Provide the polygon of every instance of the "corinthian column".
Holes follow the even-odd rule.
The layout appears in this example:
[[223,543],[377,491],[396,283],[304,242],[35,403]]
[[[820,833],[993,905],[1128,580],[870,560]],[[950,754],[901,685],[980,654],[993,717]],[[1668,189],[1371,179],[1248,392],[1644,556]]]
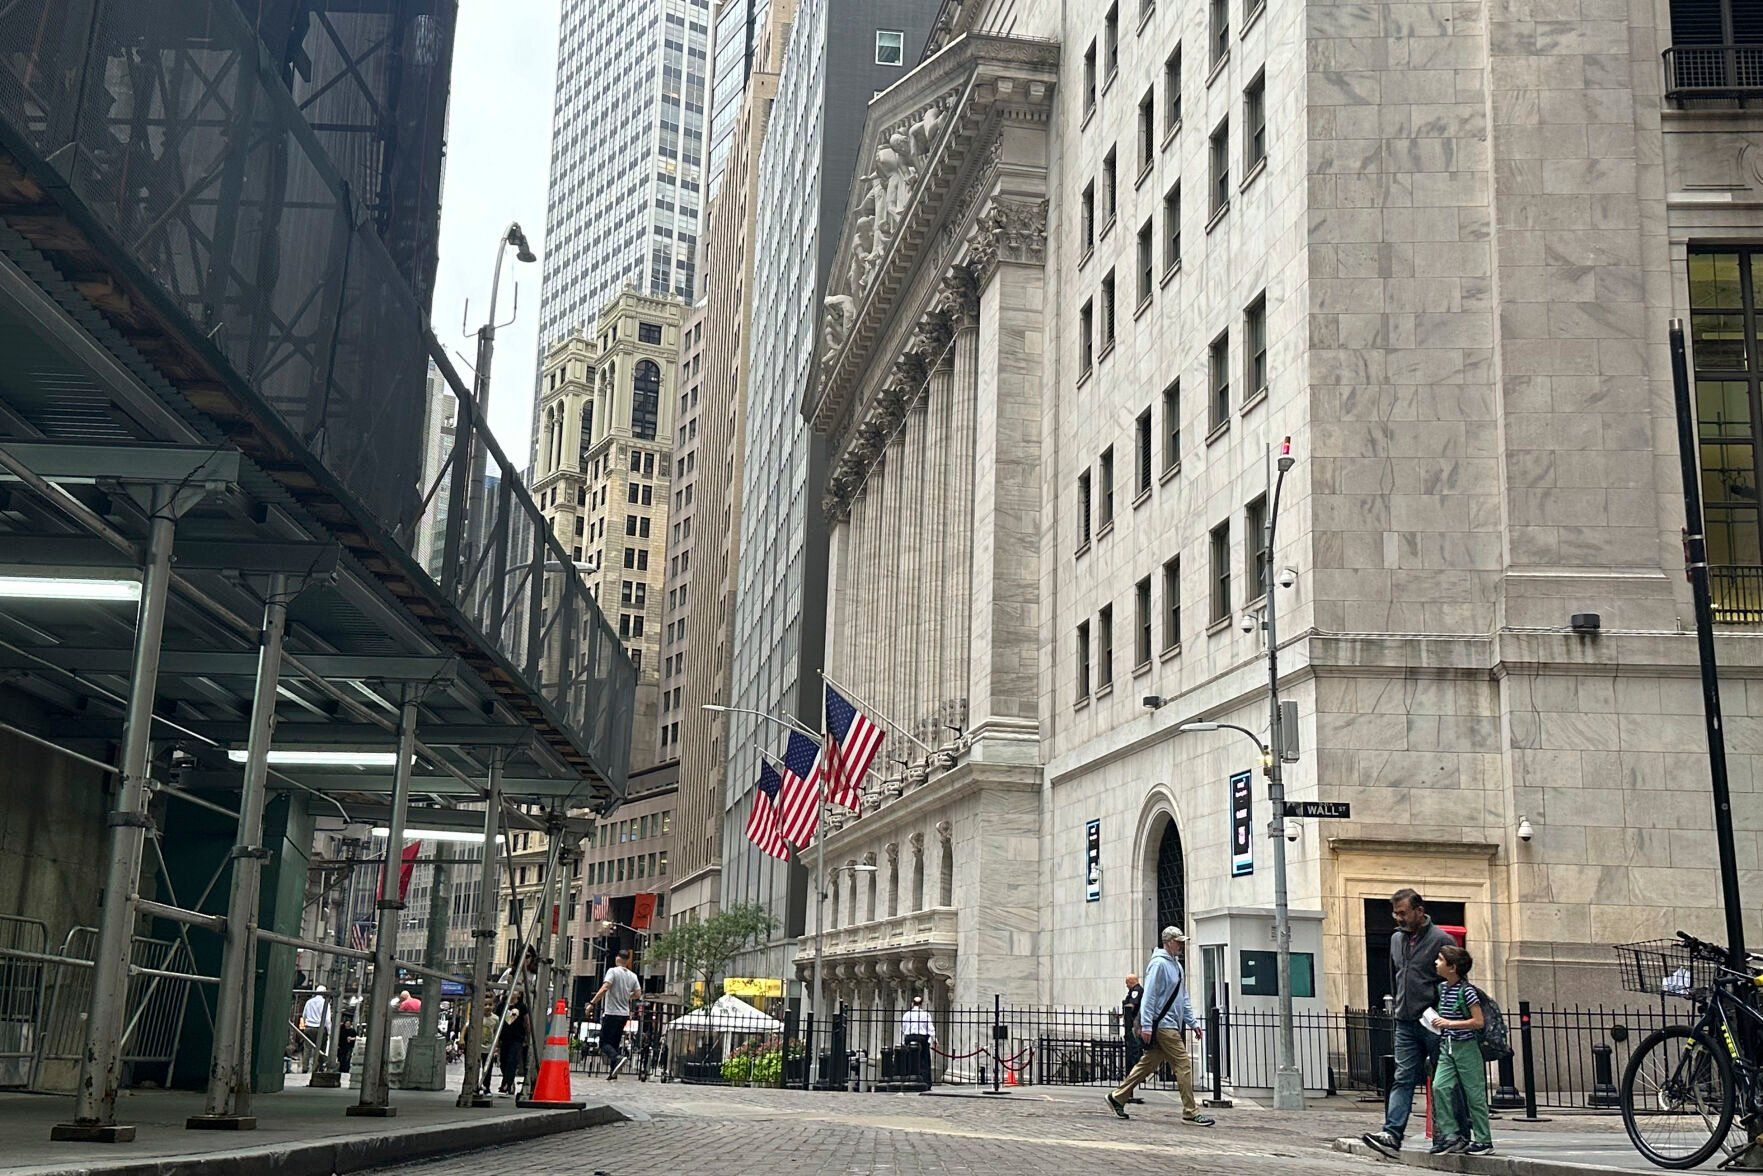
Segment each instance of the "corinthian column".
[[972,276],[965,268],[956,270],[949,281],[947,302],[954,334],[950,437],[948,452],[949,510],[948,557],[950,581],[946,596],[951,657],[943,692],[951,707],[947,722],[966,728],[969,724],[969,699],[972,587],[975,415],[979,378],[979,298]]
[[926,722],[925,741],[933,747],[941,747],[946,733],[939,725],[946,720],[947,678],[952,660],[950,601],[953,589],[950,583],[950,546],[949,459],[954,359],[952,346],[946,343],[934,358],[927,393],[927,440],[922,467],[927,485],[927,524],[926,567],[918,588],[926,623],[922,711]]
[[[901,646],[900,699],[896,721],[915,736],[921,730],[923,667],[927,650],[929,602],[924,591],[926,561],[923,550],[929,526],[925,516],[926,500],[925,458],[926,410],[924,396],[917,396],[908,412],[905,429],[903,474],[906,482],[902,556],[903,565]],[[916,762],[921,754],[919,748],[903,740],[901,756]]]

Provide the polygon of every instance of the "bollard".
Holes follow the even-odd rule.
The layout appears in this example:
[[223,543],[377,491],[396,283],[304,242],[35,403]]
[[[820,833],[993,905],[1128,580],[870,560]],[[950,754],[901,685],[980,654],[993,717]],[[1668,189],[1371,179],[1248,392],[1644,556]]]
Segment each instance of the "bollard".
[[808,1090],[814,1088],[814,1069],[820,1056],[815,1047],[815,1012],[809,1012],[805,1018],[804,1045],[802,1067],[802,1090]]
[[1513,1120],[1519,1122],[1543,1122],[1548,1120],[1539,1117],[1536,1112],[1534,1056],[1534,1045],[1531,1020],[1531,1009],[1529,1001],[1520,1001],[1519,1010],[1520,1038],[1524,1056],[1523,1064],[1524,1084],[1524,1115]]
[[1234,1102],[1224,1095],[1224,1072],[1226,1064],[1223,1039],[1226,1029],[1222,1010],[1216,1005],[1207,1010],[1206,1041],[1207,1055],[1212,1074],[1212,1094],[1204,1105],[1215,1108],[1231,1108]]
[[1001,1010],[1001,994],[994,994],[994,1018],[992,1028],[992,1053],[995,1064],[993,1068],[992,1083],[990,1093],[997,1094],[1002,1092],[1004,1045],[1008,1039],[1007,1027],[1003,1024]]
[[1516,1088],[1514,1073],[1514,1055],[1510,1053],[1497,1062],[1497,1087],[1490,1099],[1490,1107],[1503,1110],[1520,1108],[1526,1106],[1524,1096]]
[[1588,1105],[1595,1108],[1612,1108],[1620,1105],[1620,1098],[1613,1080],[1613,1047],[1606,1043],[1599,1043],[1592,1046],[1594,1081],[1593,1088],[1588,1098]]

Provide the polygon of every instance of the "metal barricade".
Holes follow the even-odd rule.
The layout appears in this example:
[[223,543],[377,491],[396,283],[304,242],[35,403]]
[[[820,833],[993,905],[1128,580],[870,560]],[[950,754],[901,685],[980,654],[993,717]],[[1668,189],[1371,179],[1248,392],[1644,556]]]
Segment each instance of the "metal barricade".
[[53,974],[45,976],[45,990],[37,1053],[30,1080],[33,1089],[72,1089],[84,1040],[84,1026],[90,1003],[92,976],[91,962],[96,940],[97,928],[77,925],[68,931],[57,954],[61,962],[49,966]]
[[48,959],[47,925],[38,920],[15,916],[0,916],[0,1088],[26,1087],[30,1084],[37,1047]]

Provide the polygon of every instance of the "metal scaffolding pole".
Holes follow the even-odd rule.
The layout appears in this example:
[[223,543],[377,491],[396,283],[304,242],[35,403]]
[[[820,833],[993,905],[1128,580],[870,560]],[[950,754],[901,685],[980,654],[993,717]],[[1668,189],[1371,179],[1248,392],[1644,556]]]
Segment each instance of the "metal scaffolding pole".
[[269,751],[273,737],[281,655],[287,612],[287,576],[278,572],[271,577],[265,605],[235,843],[231,853],[233,866],[209,1081],[203,1113],[187,1118],[187,1129],[254,1129],[257,1120],[250,1114],[251,1044],[248,1038],[256,949],[255,928],[260,906],[262,865],[268,854],[262,844]]
[[132,1142],[136,1127],[114,1123],[128,988],[131,947],[137,916],[135,902],[149,818],[145,810],[150,763],[150,743],[175,525],[172,487],[161,484],[152,488],[149,529],[124,728],[122,776],[115,809],[110,816],[110,846],[103,893],[89,1012],[86,1024],[73,1121],[53,1126],[52,1140],[88,1142]]
[[[442,999],[441,981],[425,980],[416,1036],[408,1041],[402,1089],[445,1090],[445,1047],[439,1036],[439,1023]],[[447,842],[436,842],[430,874],[430,890],[423,963],[426,968],[438,972],[445,968],[452,890],[452,856]]]
[[[342,1019],[348,1007],[345,997],[346,977],[351,966],[343,955],[332,955],[329,971],[330,980],[329,1027],[324,1036],[325,1047],[309,1080],[309,1087],[334,1089],[341,1086],[341,1057],[340,1052]],[[338,948],[347,946],[347,928],[352,917],[355,886],[356,860],[362,843],[353,838],[345,838],[345,874],[341,883],[334,886],[331,900],[332,918],[332,936]]]
[[363,1069],[360,1102],[347,1108],[347,1115],[388,1117],[396,1114],[396,1108],[389,1105],[388,1054],[396,934],[405,904],[397,893],[397,869],[401,866],[416,739],[417,701],[415,693],[406,687],[401,698],[398,747],[392,803],[388,819],[387,852],[380,876],[380,891],[376,905],[376,925],[372,981],[366,1010],[367,1052]]
[[484,827],[483,856],[480,875],[481,888],[474,936],[473,982],[470,998],[470,1013],[466,1021],[465,1068],[457,1103],[459,1107],[493,1107],[493,1098],[480,1092],[483,1071],[481,1050],[485,1042],[484,1027],[495,1015],[488,1002],[491,960],[496,936],[496,916],[499,909],[497,881],[498,853],[496,838],[500,820],[502,777],[505,753],[500,747],[491,750]]
[[[536,952],[538,969],[530,1004],[535,1047],[542,1043],[537,1026],[544,1026],[550,1013],[549,999],[552,963],[552,908],[555,900],[557,877],[562,857],[562,839],[563,825],[561,816],[553,811],[547,818],[547,864],[541,894]],[[525,1061],[525,1096],[530,1096],[536,1077],[539,1049],[528,1049]]]

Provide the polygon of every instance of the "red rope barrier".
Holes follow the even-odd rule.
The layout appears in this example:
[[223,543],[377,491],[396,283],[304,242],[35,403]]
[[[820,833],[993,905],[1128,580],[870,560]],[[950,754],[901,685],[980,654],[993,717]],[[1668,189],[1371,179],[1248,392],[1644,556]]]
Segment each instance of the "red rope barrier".
[[964,1060],[986,1052],[986,1048],[982,1047],[964,1054],[954,1054],[946,1052],[937,1047],[935,1043],[930,1043],[930,1048],[932,1052],[943,1058],[953,1060]]
[[[1021,1050],[1007,1058],[997,1055],[994,1051],[994,1056],[1000,1065],[1015,1072],[1019,1072],[1027,1067],[1032,1061],[1033,1046],[1026,1046]],[[1011,1063],[1026,1056],[1030,1059],[1023,1062],[1022,1066],[1012,1066]]]

